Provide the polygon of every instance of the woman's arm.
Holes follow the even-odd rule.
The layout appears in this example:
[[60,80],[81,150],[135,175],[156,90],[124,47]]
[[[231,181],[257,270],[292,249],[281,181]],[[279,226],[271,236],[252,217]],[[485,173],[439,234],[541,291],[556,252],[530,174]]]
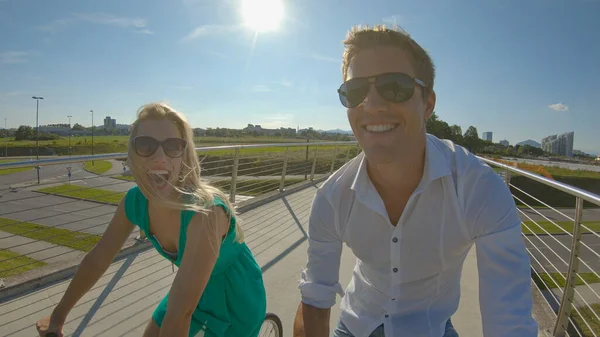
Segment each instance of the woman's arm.
[[192,314],[196,308],[210,277],[219,254],[222,238],[227,232],[229,225],[229,218],[221,207],[213,206],[207,214],[199,213],[193,216],[188,226],[187,233],[187,241],[181,263],[170,291],[166,314],[162,323],[160,336],[188,337]]
[[126,217],[124,209],[124,198],[118,206],[116,211],[108,227],[102,237],[92,250],[87,253],[59,303],[52,313],[52,320],[56,320],[62,324],[65,320],[67,315],[81,297],[91,289],[91,288],[104,273],[132,231],[134,226]]

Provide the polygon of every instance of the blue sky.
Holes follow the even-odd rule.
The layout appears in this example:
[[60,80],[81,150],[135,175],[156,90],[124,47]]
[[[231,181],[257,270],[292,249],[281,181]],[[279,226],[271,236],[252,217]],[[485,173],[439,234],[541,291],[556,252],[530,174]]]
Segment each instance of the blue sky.
[[317,129],[349,129],[344,108],[339,103],[335,92],[340,83],[341,41],[350,27],[357,24],[398,23],[432,54],[436,69],[437,114],[451,124],[476,126],[480,132],[493,131],[495,141],[506,139],[513,143],[531,138],[537,141],[549,134],[575,131],[575,149],[600,154],[597,129],[600,124],[600,41],[599,0],[506,0],[499,1],[399,0],[354,0],[284,0],[285,18],[279,30],[257,34],[243,24],[239,0],[107,0],[103,1],[47,0],[0,0],[0,118],[7,118],[9,127],[35,123],[35,103],[31,95],[43,96],[40,106],[40,124],[67,122],[67,115],[73,115],[72,123],[91,125],[89,110],[93,108],[96,126],[108,114],[121,123],[132,123],[137,108],[147,102],[160,100],[168,102],[186,114],[194,127],[228,127],[241,128],[250,123],[271,127],[313,127]]

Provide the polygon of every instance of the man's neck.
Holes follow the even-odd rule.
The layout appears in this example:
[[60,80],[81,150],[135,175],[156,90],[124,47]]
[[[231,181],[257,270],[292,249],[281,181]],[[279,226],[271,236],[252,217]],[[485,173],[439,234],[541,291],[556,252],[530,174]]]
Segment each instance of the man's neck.
[[369,176],[373,184],[376,188],[380,195],[388,196],[400,193],[406,193],[410,194],[416,189],[420,182],[424,172],[426,147],[424,138],[424,142],[418,146],[415,146],[413,150],[407,153],[397,160],[384,164],[372,164],[367,160],[367,168]]

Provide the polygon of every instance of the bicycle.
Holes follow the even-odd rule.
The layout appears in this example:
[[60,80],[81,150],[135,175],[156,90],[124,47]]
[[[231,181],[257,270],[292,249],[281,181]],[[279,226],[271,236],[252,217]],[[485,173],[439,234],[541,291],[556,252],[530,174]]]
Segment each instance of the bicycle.
[[[264,320],[260,330],[259,337],[283,337],[283,329],[281,320],[276,314],[272,313],[267,313]],[[56,333],[47,333],[45,337],[57,337]]]
[[268,312],[266,315],[260,330],[259,337],[283,337],[283,329],[281,320],[276,314]]

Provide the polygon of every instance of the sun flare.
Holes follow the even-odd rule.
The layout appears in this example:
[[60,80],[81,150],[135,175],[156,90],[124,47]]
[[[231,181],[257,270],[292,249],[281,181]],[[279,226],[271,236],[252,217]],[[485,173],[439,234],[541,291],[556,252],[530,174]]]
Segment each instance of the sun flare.
[[242,0],[241,11],[245,25],[259,33],[262,32],[273,31],[278,29],[283,19],[284,11],[282,0]]

